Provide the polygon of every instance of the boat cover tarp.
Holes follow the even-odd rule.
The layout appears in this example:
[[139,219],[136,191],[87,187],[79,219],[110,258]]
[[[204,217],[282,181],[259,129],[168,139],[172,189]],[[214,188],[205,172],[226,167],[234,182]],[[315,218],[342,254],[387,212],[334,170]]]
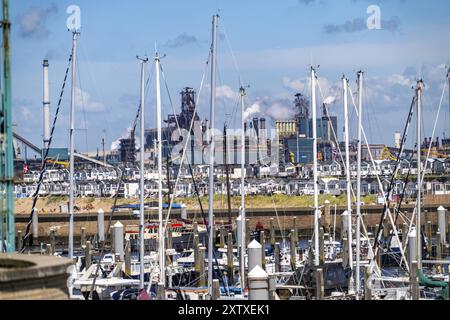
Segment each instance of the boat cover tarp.
[[419,283],[422,287],[423,286],[430,288],[444,288],[448,287],[448,282],[442,281],[437,281],[430,279],[420,270],[418,270]]
[[449,292],[450,290],[449,283],[444,281],[437,281],[430,279],[420,270],[418,270],[417,275],[418,273],[419,280],[419,284],[428,288],[443,288],[437,292],[437,295],[441,297],[441,298],[445,300],[449,300],[450,293]]

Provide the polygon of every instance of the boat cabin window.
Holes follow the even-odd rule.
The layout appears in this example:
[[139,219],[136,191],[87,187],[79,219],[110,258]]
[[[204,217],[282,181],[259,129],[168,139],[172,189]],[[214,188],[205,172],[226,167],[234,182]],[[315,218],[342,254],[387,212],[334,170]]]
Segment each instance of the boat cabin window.
[[182,258],[188,257],[193,253],[191,252],[183,252],[181,255]]

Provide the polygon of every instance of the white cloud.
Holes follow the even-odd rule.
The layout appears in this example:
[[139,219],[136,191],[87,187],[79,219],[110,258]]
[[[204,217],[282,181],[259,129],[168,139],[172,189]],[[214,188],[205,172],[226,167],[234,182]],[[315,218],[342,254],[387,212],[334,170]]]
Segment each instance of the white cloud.
[[53,3],[48,7],[44,8],[34,7],[31,8],[26,12],[18,18],[18,22],[20,29],[20,35],[25,38],[29,38],[34,37],[38,39],[46,38],[50,33],[45,25],[48,18],[50,14],[58,13],[58,9],[57,4]]
[[79,89],[77,86],[76,91],[76,107],[81,110],[84,110],[88,112],[101,112],[105,110],[105,106],[103,103],[93,100],[89,92]]
[[409,87],[413,85],[413,80],[402,75],[396,74],[394,74],[390,76],[389,75],[388,82],[390,84],[403,86],[407,86]]
[[223,86],[217,86],[216,89],[216,96],[219,98],[223,98],[235,101],[238,99],[239,99],[239,93],[235,92],[230,86],[226,85],[221,85]]
[[282,78],[283,85],[284,87],[295,91],[300,92],[305,90],[305,83],[297,79],[295,79],[291,80],[290,78],[285,76],[285,77]]
[[[342,86],[339,82],[333,82],[328,79],[324,77],[319,77],[316,90],[318,99],[318,104],[323,102],[330,106],[335,103],[339,100],[341,96]],[[287,77],[282,78],[283,87],[295,90],[296,93],[300,92],[304,92],[308,97],[310,94],[310,79],[305,77],[300,79],[291,79]],[[323,93],[323,99],[321,98]]]
[[254,114],[261,113],[263,110],[259,101],[258,101],[254,103],[248,108],[244,111],[244,119],[247,120]]
[[288,101],[276,101],[272,103],[272,104],[266,111],[265,113],[271,118],[276,121],[277,120],[286,120],[291,119],[295,116],[295,112],[292,106],[292,105],[293,104]]

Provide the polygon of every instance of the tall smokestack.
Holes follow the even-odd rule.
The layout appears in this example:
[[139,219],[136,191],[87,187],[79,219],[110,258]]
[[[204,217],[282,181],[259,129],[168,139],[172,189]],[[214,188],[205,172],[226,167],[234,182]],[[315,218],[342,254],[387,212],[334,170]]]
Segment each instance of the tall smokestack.
[[48,60],[43,60],[43,80],[44,84],[43,88],[43,146],[44,150],[49,147],[50,133],[50,109],[49,86],[49,65]]
[[400,132],[395,132],[394,136],[394,140],[395,148],[400,149],[401,145],[402,137]]
[[265,130],[266,128],[266,119],[264,118],[260,118],[260,128],[261,130]]
[[259,136],[259,119],[256,117],[254,117],[253,120],[253,126],[256,136]]

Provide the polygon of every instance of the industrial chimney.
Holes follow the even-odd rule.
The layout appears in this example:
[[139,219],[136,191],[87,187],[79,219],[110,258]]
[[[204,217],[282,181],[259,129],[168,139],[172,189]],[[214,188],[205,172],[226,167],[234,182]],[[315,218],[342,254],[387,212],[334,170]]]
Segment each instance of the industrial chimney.
[[260,128],[261,130],[265,130],[266,128],[266,119],[264,118],[260,118]]
[[254,117],[253,120],[253,126],[256,136],[259,136],[259,119],[256,117]]
[[49,65],[48,60],[44,60],[43,63],[43,92],[43,148],[44,150],[49,148],[50,132],[50,108],[49,87],[49,74],[48,76],[49,69]]
[[394,144],[395,148],[400,149],[402,140],[402,137],[400,132],[395,132],[394,137]]

